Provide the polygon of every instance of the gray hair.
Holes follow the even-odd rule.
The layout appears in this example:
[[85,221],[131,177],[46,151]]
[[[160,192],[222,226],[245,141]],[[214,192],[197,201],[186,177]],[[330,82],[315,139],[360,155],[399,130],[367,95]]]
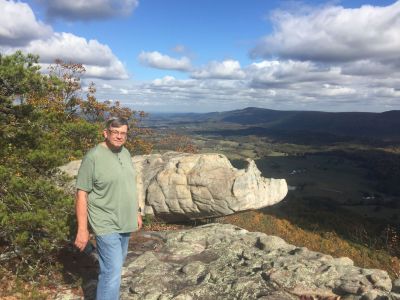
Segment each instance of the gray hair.
[[105,128],[107,129],[111,129],[111,127],[118,128],[125,125],[129,128],[128,120],[124,118],[120,117],[113,117],[109,119],[108,119],[105,124]]

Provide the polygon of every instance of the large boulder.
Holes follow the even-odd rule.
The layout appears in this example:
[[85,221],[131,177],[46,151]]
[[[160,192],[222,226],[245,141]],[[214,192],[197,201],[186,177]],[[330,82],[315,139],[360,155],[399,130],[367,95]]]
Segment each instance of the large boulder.
[[[137,185],[139,205],[143,210],[145,214],[153,214],[169,221],[179,221],[224,216],[240,211],[252,209],[257,209],[275,204],[283,199],[288,191],[285,179],[271,179],[262,177],[254,161],[249,159],[246,169],[239,170],[233,167],[227,158],[220,154],[192,154],[172,152],[161,154],[134,156],[132,159],[137,171]],[[80,161],[74,161],[60,168],[60,169],[72,177],[76,176],[80,165]]]
[[163,154],[136,156],[132,158],[138,174],[139,202],[146,214],[152,214],[174,221],[222,216],[250,209],[257,209],[275,204],[280,201],[286,196],[288,189],[285,179],[273,179],[263,178],[253,160],[248,160],[248,165],[246,169],[239,170],[233,167],[227,158],[220,154],[192,154],[171,152]]
[[288,244],[280,238],[257,232],[249,232],[241,228],[227,224],[211,224],[187,230],[152,233],[146,235],[155,239],[152,250],[130,252],[124,269],[121,290],[121,299],[164,299],[277,299],[339,299],[356,300],[399,299],[397,294],[391,293],[392,283],[386,271],[371,269],[363,269],[355,266],[349,258],[337,258],[300,247]]

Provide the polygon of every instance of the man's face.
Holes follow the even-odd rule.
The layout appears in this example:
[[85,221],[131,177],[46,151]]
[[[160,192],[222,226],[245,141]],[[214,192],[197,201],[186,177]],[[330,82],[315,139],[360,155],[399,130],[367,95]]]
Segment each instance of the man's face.
[[105,138],[109,145],[117,149],[121,147],[125,144],[127,138],[128,126],[124,125],[120,127],[110,127],[109,129],[105,129],[103,132]]

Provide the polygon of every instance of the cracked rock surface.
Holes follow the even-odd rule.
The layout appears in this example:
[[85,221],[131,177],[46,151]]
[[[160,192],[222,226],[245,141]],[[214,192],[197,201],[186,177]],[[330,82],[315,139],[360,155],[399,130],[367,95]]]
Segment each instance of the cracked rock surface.
[[387,273],[381,270],[359,268],[348,258],[337,258],[288,244],[280,238],[257,232],[249,232],[241,228],[227,224],[210,224],[188,230],[151,233],[145,233],[150,237],[157,240],[153,250],[137,253],[130,253],[125,267],[121,288],[121,299],[144,299],[148,300],[187,299],[332,299],[398,299],[397,294],[391,293],[392,283]]

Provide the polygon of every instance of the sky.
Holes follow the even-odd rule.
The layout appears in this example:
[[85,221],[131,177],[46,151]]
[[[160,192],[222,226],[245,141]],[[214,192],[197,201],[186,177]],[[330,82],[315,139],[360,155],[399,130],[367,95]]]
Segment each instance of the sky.
[[7,56],[18,50],[39,55],[43,74],[56,59],[83,64],[86,70],[82,80],[84,91],[91,82],[96,84],[98,101],[120,101],[124,106],[148,112],[197,112],[225,111],[253,107],[281,110],[312,110],[336,112],[346,111],[380,112],[400,109],[400,1],[378,0],[355,0],[331,1],[309,0],[300,1],[252,0],[50,0],[13,1],[0,0],[0,53]]

